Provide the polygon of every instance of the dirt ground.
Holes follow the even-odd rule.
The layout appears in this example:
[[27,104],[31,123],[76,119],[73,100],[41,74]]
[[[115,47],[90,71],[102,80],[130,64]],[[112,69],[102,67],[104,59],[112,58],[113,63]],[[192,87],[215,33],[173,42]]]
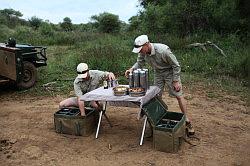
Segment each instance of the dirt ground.
[[[140,137],[143,121],[136,118],[138,112],[138,108],[116,107],[108,106],[107,113],[114,127],[110,128],[105,118],[103,119],[98,139],[95,139],[95,133],[88,137],[65,135],[56,133],[54,129],[53,116],[54,112],[58,110],[58,103],[67,96],[46,97],[38,96],[33,96],[18,92],[5,90],[1,89],[0,96],[0,166],[11,165],[89,165],[93,166],[98,165],[126,165],[130,166],[135,165],[151,166],[170,165],[216,165],[237,165],[235,166],[248,165],[250,162],[250,112],[245,102],[241,100],[239,96],[234,96],[221,92],[219,96],[210,96],[202,85],[196,85],[191,89],[185,88],[185,97],[187,100],[189,115],[192,119],[196,132],[196,136],[201,140],[193,139],[187,139],[196,146],[185,143],[181,150],[174,154],[162,152],[153,149],[152,144],[152,138],[145,138],[142,146],[139,145]],[[169,105],[169,111],[174,111],[179,112],[178,104],[176,100],[165,95],[163,100]]]

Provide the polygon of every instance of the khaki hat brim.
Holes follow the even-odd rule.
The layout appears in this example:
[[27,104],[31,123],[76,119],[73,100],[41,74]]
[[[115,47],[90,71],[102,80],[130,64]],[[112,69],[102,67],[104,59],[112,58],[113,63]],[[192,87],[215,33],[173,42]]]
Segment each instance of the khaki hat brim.
[[86,74],[78,74],[77,78],[86,78],[88,74],[89,73],[84,73]]
[[142,48],[142,46],[138,48],[133,48],[132,52],[137,53],[139,53]]

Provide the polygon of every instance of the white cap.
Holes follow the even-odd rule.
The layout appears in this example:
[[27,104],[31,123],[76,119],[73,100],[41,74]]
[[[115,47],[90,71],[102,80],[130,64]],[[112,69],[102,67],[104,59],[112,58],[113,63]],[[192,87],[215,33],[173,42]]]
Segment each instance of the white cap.
[[86,78],[88,74],[87,71],[88,73],[88,65],[85,63],[80,63],[79,65],[78,63],[77,70],[78,75],[77,78]]
[[132,52],[137,53],[139,53],[142,48],[142,47],[145,43],[149,42],[148,37],[147,35],[141,35],[137,37],[134,42],[134,47],[132,51]]

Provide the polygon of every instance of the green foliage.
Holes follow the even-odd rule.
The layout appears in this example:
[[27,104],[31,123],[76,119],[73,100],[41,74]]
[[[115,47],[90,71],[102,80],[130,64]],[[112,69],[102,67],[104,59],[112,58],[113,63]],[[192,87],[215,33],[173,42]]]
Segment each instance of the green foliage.
[[63,20],[63,21],[60,25],[63,30],[67,32],[68,31],[72,31],[73,30],[73,26],[70,18],[69,17],[65,17]]
[[24,15],[20,12],[15,10],[10,8],[11,9],[8,9],[0,10],[0,13],[8,17],[21,17]]
[[0,10],[0,22],[2,25],[6,25],[10,28],[14,28],[18,25],[23,24],[24,21],[21,19],[19,18],[23,16],[22,13],[13,9],[2,9],[4,10]]
[[109,71],[113,71],[115,73],[119,75],[123,75],[123,73],[126,69],[130,67],[130,64],[135,63],[130,60],[134,59],[135,61],[136,56],[133,57],[131,52],[131,48],[126,45],[127,41],[123,41],[118,37],[108,36],[104,36],[100,39],[96,40],[91,43],[89,43],[90,45],[85,46],[84,49],[82,58],[79,59],[79,61],[84,61],[90,64],[90,65],[93,69],[97,69]]
[[48,63],[49,65],[41,69],[38,84],[38,86],[49,82],[57,81],[59,86],[63,89],[67,91],[73,89],[73,81],[76,76],[76,67],[80,62],[84,62],[88,63],[90,69],[100,70],[107,71],[112,71],[118,76],[120,80],[127,81],[124,77],[124,73],[126,69],[130,67],[136,60],[136,55],[131,53],[131,43],[132,41],[130,37],[115,36],[104,34],[92,34],[92,39],[84,33],[86,35],[84,40],[71,46],[50,46],[47,53],[48,57]]
[[247,78],[248,73],[247,69],[248,63],[247,65],[248,54],[250,47],[248,46],[244,46],[235,35],[230,35],[222,39],[218,35],[213,38],[214,43],[224,50],[226,56],[221,55],[214,47],[206,47],[208,51],[204,51],[199,48],[187,49],[181,49],[176,51],[176,54],[180,62],[181,62],[182,70],[189,73],[202,73],[208,76],[228,76],[236,78]]
[[0,43],[3,42],[7,42],[7,39],[11,37],[13,35],[14,31],[14,30],[11,29],[6,26],[7,25],[0,24],[0,30],[5,33],[0,33],[0,39],[2,39],[2,41],[0,41]]
[[242,41],[244,41],[244,42],[249,44],[250,42],[250,32],[249,34],[250,28],[250,5],[249,1],[245,0],[239,0],[239,1],[237,8],[238,12],[239,10],[240,17],[238,21],[239,25],[238,24],[239,28],[238,34],[240,35]]
[[55,32],[52,25],[46,22],[43,22],[39,28],[39,30],[42,36],[43,35],[47,37],[52,36],[53,36]]
[[138,30],[139,26],[140,28],[141,21],[139,17],[140,16],[132,16],[129,20],[129,26],[128,31],[131,31],[129,32],[134,31]]
[[7,25],[7,21],[8,23],[6,16],[2,15],[1,13],[0,16],[0,24],[3,25]]
[[170,0],[161,0],[157,1],[147,0],[140,0],[140,4],[144,9],[138,17],[141,21],[143,25],[139,30],[148,33],[153,33],[157,34],[162,33],[176,33],[179,35],[184,36],[195,33],[200,32],[211,32],[215,31],[221,34],[238,32],[245,35],[245,32],[248,31],[247,35],[249,35],[249,12],[243,12],[249,10],[244,6],[249,6],[249,3],[245,3],[241,0],[226,0],[222,1],[214,0],[180,0],[176,1]]
[[150,4],[157,5],[164,5],[166,1],[167,0],[139,0],[140,5],[144,7],[145,8],[149,6]]
[[120,31],[121,25],[121,20],[120,22],[119,17],[120,16],[109,13],[105,12],[100,14],[98,15],[99,16],[95,15],[90,18],[94,21],[94,26],[98,28],[100,32],[107,33],[116,33]]
[[42,19],[39,18],[35,16],[32,16],[29,20],[29,22],[32,28],[33,27],[36,31],[42,23]]
[[19,26],[15,29],[15,33],[13,35],[14,38],[16,39],[17,43],[33,43],[32,41],[32,37],[34,36],[38,36],[35,34],[37,33],[33,31],[31,27],[23,26]]
[[81,32],[97,32],[97,31],[93,24],[91,23],[85,23],[87,24],[82,24],[74,25],[75,28],[73,28]]

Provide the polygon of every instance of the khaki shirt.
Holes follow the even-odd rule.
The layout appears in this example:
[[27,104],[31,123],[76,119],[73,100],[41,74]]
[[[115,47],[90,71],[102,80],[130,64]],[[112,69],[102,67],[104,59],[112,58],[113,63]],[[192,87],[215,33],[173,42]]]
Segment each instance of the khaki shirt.
[[76,96],[80,97],[80,96],[97,88],[98,88],[100,83],[103,79],[103,78],[108,76],[109,72],[105,72],[97,70],[89,70],[90,78],[89,80],[85,80],[78,78],[75,79],[74,84],[74,89]]
[[151,53],[150,55],[144,55],[140,53],[138,55],[137,61],[132,67],[133,69],[142,68],[145,64],[145,62],[149,63],[156,73],[157,74],[159,74],[167,72],[172,72],[173,74],[173,81],[178,81],[180,80],[180,76],[181,68],[176,58],[167,45],[158,43],[150,43],[152,48]]

